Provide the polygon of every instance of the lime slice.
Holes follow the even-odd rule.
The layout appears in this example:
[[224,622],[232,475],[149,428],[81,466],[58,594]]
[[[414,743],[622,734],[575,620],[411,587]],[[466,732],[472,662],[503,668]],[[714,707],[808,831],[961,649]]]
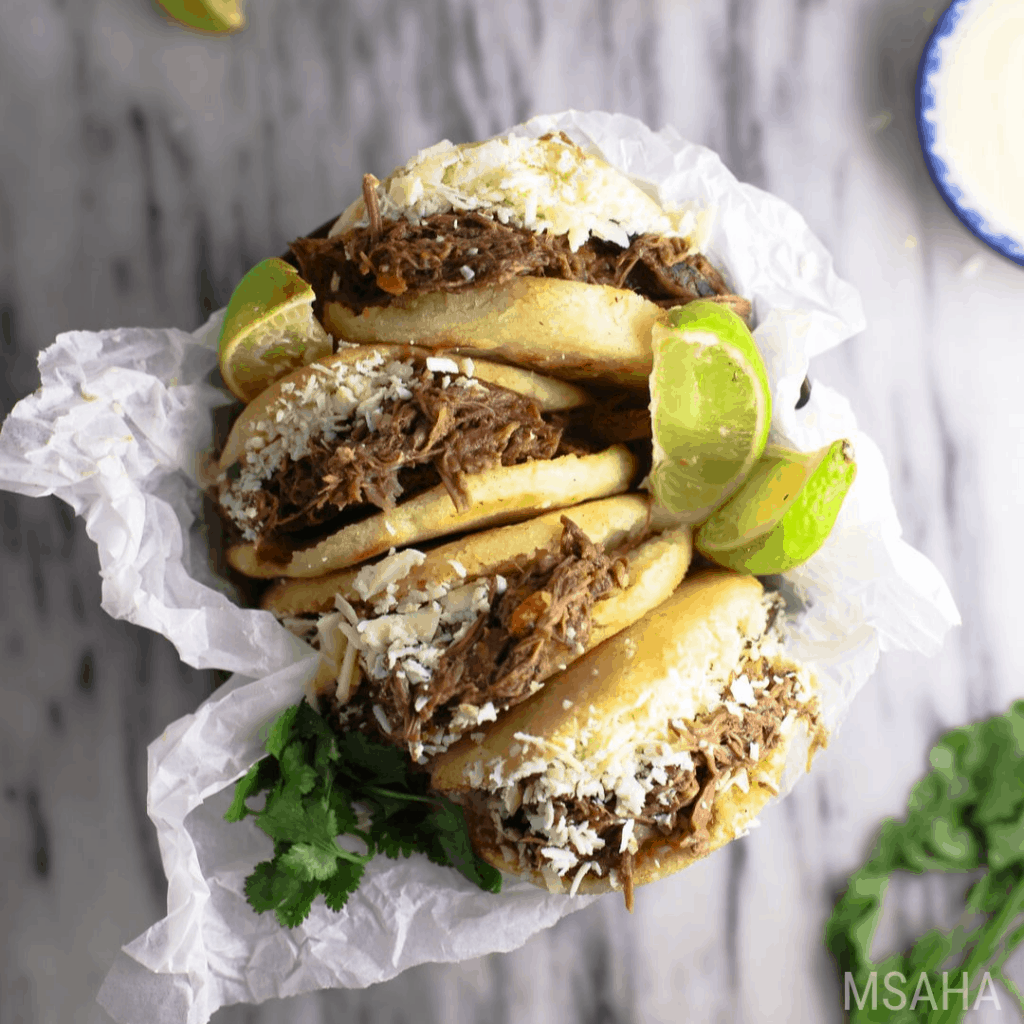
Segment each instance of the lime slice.
[[312,314],[313,288],[284,260],[273,258],[258,263],[241,280],[229,300],[219,340],[219,360],[222,376],[230,391],[239,398],[248,402],[277,379],[332,352],[332,340]]
[[651,481],[656,498],[663,506],[693,523],[702,520],[738,488],[764,450],[771,419],[771,398],[765,367],[752,334],[738,315],[719,303],[699,300],[669,311],[652,329],[653,367],[650,379],[654,458]]
[[697,531],[694,544],[705,556],[728,568],[757,575],[780,573],[804,562],[820,549],[833,527],[841,506],[856,476],[856,467],[850,442],[839,440],[813,453],[802,453],[779,448],[769,449],[731,499],[714,513]]
[[244,27],[245,21],[239,0],[157,0],[160,6],[173,18],[183,24],[206,32],[221,33],[237,31]]

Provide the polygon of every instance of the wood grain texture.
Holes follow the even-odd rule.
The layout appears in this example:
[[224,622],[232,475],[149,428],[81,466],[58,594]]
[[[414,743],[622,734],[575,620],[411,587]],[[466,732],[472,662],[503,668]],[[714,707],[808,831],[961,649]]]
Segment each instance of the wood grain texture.
[[[933,559],[950,582],[965,621],[938,658],[887,654],[813,774],[746,839],[654,888],[639,891],[633,917],[613,896],[567,919],[515,952],[451,966],[422,966],[380,986],[218,1011],[214,1024],[354,1022],[436,1024],[841,1021],[841,998],[820,936],[836,890],[865,856],[881,816],[900,813],[938,733],[959,722],[1000,711],[1020,692],[1024,644],[1015,594],[1024,566],[1019,534],[1024,425],[1017,381],[1024,377],[1024,279],[960,227],[930,186],[915,138],[912,88],[917,61],[939,5],[927,0],[557,0],[421,0],[249,0],[249,27],[236,38],[196,37],[164,21],[149,0],[15,0],[0,6],[0,416],[38,384],[35,357],[61,330],[136,325],[196,327],[252,264],[342,209],[356,193],[364,170],[382,176],[423,145],[484,137],[532,114],[574,107],[623,111],[717,149],[737,176],[781,195],[802,212],[864,297],[869,330],[811,365],[813,378],[840,388],[886,457],[906,538]],[[0,495],[0,707],[0,861],[0,1022],[105,1022],[93,997],[118,948],[164,914],[165,885],[145,804],[145,745],[210,693],[213,677],[184,668],[167,642],[103,614],[96,549],[62,502]],[[956,890],[933,880],[901,890],[884,928],[893,947],[948,916]],[[1005,1003],[976,1020],[1017,1020]]]

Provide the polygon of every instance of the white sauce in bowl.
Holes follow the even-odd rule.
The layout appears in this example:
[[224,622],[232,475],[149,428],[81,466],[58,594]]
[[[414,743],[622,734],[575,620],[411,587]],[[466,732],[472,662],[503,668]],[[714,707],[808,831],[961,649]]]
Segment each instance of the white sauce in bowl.
[[968,6],[964,17],[951,36],[949,50],[936,83],[937,149],[948,162],[953,179],[962,187],[971,206],[986,218],[992,230],[1024,240],[1024,0],[993,0]]

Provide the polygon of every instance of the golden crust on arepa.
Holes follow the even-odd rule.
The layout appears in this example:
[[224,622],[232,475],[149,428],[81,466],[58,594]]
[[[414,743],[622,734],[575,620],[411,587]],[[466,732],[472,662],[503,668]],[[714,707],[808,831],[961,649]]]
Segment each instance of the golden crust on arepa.
[[461,531],[477,530],[520,520],[547,509],[567,507],[599,497],[622,493],[629,487],[637,471],[637,460],[625,445],[617,445],[590,456],[568,455],[549,460],[538,460],[507,467],[498,466],[477,474],[466,474],[461,478],[468,505],[466,511],[458,510],[446,488],[442,484],[398,504],[393,510],[376,514],[344,528],[312,546],[294,551],[285,562],[261,560],[253,543],[238,544],[227,549],[227,562],[238,571],[255,578],[314,577],[361,562],[396,547],[400,548]]
[[[545,513],[517,523],[480,531],[434,548],[425,553],[423,561],[397,582],[395,594],[400,601],[410,589],[424,589],[427,582],[445,585],[463,578],[456,563],[470,580],[491,573],[501,573],[519,560],[531,560],[541,551],[557,549],[563,530],[561,518],[566,514],[595,543],[602,544],[609,550],[637,540],[651,519],[651,498],[648,494],[633,493],[587,501],[573,507]],[[326,612],[334,609],[335,594],[353,602],[360,596],[354,585],[355,578],[364,570],[361,566],[340,570],[314,579],[281,579],[263,594],[260,606],[281,616]]]
[[[702,676],[711,658],[732,664],[739,660],[745,637],[761,634],[768,616],[761,599],[763,590],[757,578],[720,570],[693,574],[653,611],[549,681],[548,686],[492,725],[481,743],[464,741],[437,758],[432,766],[432,785],[443,792],[469,788],[471,768],[499,756],[508,775],[531,757],[528,747],[515,748],[517,732],[541,738],[548,747],[570,750],[578,760],[605,745],[608,735],[622,724],[638,735],[652,722],[662,723],[672,691],[664,683]],[[598,709],[600,729],[593,729],[591,707]]]
[[388,306],[369,306],[359,313],[337,301],[325,302],[322,323],[333,336],[360,343],[402,343],[414,339],[419,346],[485,353],[491,357],[567,379],[604,382],[635,387],[645,387],[652,367],[651,327],[664,311],[655,303],[634,292],[610,286],[538,277],[519,277],[502,284],[473,286],[454,291],[436,291],[393,300]]

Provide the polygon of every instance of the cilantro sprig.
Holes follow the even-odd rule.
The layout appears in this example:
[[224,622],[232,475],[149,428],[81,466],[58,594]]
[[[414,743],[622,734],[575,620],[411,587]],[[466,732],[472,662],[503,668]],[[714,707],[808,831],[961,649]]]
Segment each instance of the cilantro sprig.
[[[947,969],[957,986],[966,971],[970,984],[968,1006],[973,1005],[986,971],[1010,992],[1024,1011],[1024,998],[1003,970],[1004,963],[1024,938],[1024,778],[1024,701],[1018,701],[1003,715],[952,730],[929,752],[932,769],[912,790],[906,820],[886,819],[868,862],[851,877],[826,926],[825,942],[837,965],[841,984],[849,971],[860,994],[866,992],[872,970],[880,980],[893,971],[915,980],[924,972],[939,972],[953,956],[960,958],[958,966]],[[987,915],[973,930],[961,924],[948,933],[933,928],[922,936],[908,953],[896,953],[877,964],[871,962],[869,950],[881,913],[890,874],[895,870],[965,872],[981,869],[986,872],[965,891],[965,916]],[[963,997],[952,999],[946,1011],[923,998],[912,1011],[909,1004],[895,1012],[880,1000],[875,1007],[850,1005],[850,1024],[954,1024],[963,1017]]]
[[[367,862],[379,852],[394,859],[422,851],[435,864],[452,866],[485,891],[500,892],[501,873],[474,855],[463,813],[456,805],[441,795],[429,793],[427,775],[413,771],[403,750],[375,742],[359,732],[340,735],[305,701],[286,710],[269,726],[265,747],[267,753],[236,785],[233,801],[224,818],[232,822],[254,815],[258,826],[274,841],[274,857],[257,865],[244,884],[248,902],[258,913],[273,910],[283,927],[297,927],[307,916],[316,897],[322,894],[329,909],[340,911],[361,881]],[[253,809],[247,802],[265,791],[267,795],[262,809]],[[354,836],[360,843],[338,844],[341,836]],[[362,853],[349,849],[353,845],[365,847]]]

